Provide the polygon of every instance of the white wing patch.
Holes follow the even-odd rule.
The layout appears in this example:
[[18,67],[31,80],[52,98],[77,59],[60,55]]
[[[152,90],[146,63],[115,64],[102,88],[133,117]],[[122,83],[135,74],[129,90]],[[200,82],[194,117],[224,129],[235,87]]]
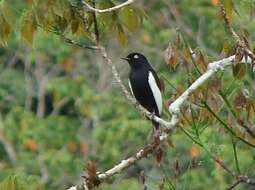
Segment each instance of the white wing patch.
[[134,95],[130,81],[128,81],[128,84],[132,95],[134,98]]
[[158,108],[159,114],[161,114],[162,110],[162,96],[159,88],[153,75],[152,72],[149,72],[148,81],[149,81],[149,85],[153,94],[155,100]]

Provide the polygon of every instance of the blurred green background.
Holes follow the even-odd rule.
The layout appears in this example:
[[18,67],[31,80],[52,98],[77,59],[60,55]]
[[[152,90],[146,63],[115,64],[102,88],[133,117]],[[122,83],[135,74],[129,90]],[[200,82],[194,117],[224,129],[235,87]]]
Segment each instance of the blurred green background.
[[[65,35],[82,43],[90,44],[94,43],[92,14],[80,8],[80,1],[76,0],[43,1],[39,0],[2,0],[0,11],[0,37],[1,41],[0,56],[0,189],[48,190],[55,189],[65,189],[80,182],[88,160],[96,160],[97,170],[104,171],[135,152],[149,141],[152,127],[150,121],[146,120],[125,98],[113,78],[110,69],[96,51],[82,49],[66,43],[59,35]],[[166,89],[164,93],[165,119],[171,118],[167,112],[167,105],[186,89],[190,83],[200,76],[195,67],[196,63],[203,73],[203,64],[224,57],[234,44],[234,40],[227,32],[219,11],[219,0],[140,0],[127,7],[113,13],[97,14],[101,43],[105,46],[126,85],[128,77],[128,65],[119,58],[133,51],[144,52],[165,83]],[[249,146],[228,133],[217,120],[204,108],[186,106],[183,111],[184,118],[180,125],[169,138],[168,144],[163,147],[165,153],[160,164],[151,156],[140,161],[123,173],[115,176],[98,188],[106,190],[139,190],[147,188],[149,190],[178,190],[227,189],[235,180],[212,160],[211,154],[223,160],[233,170],[255,177],[255,152],[253,147]],[[215,88],[207,102],[223,121],[233,128],[237,125],[231,116],[231,111],[220,95],[219,90],[226,96],[232,106],[247,123],[254,123],[254,109],[240,109],[240,94],[244,89],[248,91],[252,106],[254,97],[254,76],[248,66],[242,70],[245,75],[233,77],[231,68],[218,74],[216,83],[205,84]],[[229,1],[224,1],[227,10],[232,12],[231,20],[235,29],[247,38],[252,49],[254,45],[255,33],[255,2],[251,0],[236,0],[229,6]],[[186,62],[181,58],[182,52],[178,54],[177,65],[165,63],[164,53],[170,41],[181,52],[189,47],[201,53],[201,59]],[[106,8],[125,1],[96,0],[96,5],[100,8]],[[87,25],[81,22],[79,12],[87,16]],[[140,181],[140,172],[144,170],[145,184]],[[254,189],[250,186],[241,185],[235,189]],[[67,8],[73,9],[73,17],[68,16]],[[200,102],[195,98],[200,96],[199,91],[190,102]],[[205,148],[200,147],[193,142],[196,138]],[[251,144],[255,144],[255,139],[245,137]],[[55,23],[56,14],[59,20]],[[201,93],[206,90],[203,86]],[[190,135],[195,139],[190,139]]]

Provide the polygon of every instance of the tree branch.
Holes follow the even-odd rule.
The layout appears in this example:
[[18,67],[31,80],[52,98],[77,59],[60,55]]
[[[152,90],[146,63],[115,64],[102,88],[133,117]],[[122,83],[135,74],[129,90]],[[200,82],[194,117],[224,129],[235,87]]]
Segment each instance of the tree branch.
[[220,70],[224,70],[225,67],[232,65],[234,60],[235,60],[235,55],[228,57],[218,61],[212,62],[208,64],[208,68],[206,72],[199,77],[189,88],[182,93],[182,95],[177,98],[169,107],[169,112],[174,115],[179,115],[181,106],[186,102],[192,92],[193,92],[202,85],[218,71]]
[[119,5],[109,8],[101,10],[102,9],[97,9],[93,7],[83,0],[82,3],[84,5],[89,9],[92,11],[100,13],[102,13],[114,11],[128,5],[133,3],[134,2],[136,1],[134,0],[128,0],[125,2]]

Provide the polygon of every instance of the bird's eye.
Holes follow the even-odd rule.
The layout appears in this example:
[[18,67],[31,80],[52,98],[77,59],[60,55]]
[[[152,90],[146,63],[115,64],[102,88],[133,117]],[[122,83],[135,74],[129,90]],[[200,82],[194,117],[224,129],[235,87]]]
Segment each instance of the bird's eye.
[[137,59],[140,57],[136,54],[135,56],[134,54],[134,58]]

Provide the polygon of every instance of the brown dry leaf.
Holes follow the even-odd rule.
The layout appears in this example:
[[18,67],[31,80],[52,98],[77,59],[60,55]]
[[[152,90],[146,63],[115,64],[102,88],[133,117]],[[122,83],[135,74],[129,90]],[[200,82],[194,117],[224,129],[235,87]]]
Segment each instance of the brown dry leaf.
[[231,128],[233,128],[234,125],[236,125],[234,116],[232,116],[234,115],[229,113],[227,117],[227,125]]
[[254,117],[254,105],[253,101],[249,99],[246,105],[247,117],[247,121],[252,121]]
[[88,187],[91,188],[89,187],[98,186],[100,183],[100,181],[96,173],[97,173],[96,168],[96,162],[94,161],[89,161],[87,164],[86,168],[86,172],[85,176],[82,176],[86,179]]
[[247,101],[247,100],[242,91],[239,91],[234,100],[234,105],[237,110],[239,110],[246,107]]
[[221,169],[221,165],[218,163],[219,162],[221,162],[219,163],[223,162],[223,158],[221,156],[217,156],[215,159],[218,161],[218,162],[217,163],[215,160],[215,165],[216,169]]
[[86,170],[89,177],[90,178],[92,179],[97,177],[96,170],[96,162],[94,161],[89,161],[87,164]]
[[162,77],[160,77],[160,90],[163,94],[165,91],[165,85],[164,81]]
[[222,81],[217,77],[213,77],[213,78],[209,80],[208,85],[209,89],[215,92],[217,92],[221,89],[222,85]]
[[207,67],[207,62],[206,64],[205,58],[203,54],[199,49],[198,52],[196,54],[196,60],[197,64],[201,67],[203,71],[206,71]]
[[179,54],[178,50],[176,46],[172,46],[170,43],[169,45],[165,52],[164,57],[166,64],[168,64],[175,69],[178,63],[179,58]]
[[176,160],[174,165],[175,177],[178,177],[180,175],[181,169],[180,168],[180,164],[178,160]]
[[159,164],[162,160],[164,152],[163,152],[162,148],[158,148],[156,151],[156,159]]
[[176,39],[176,43],[175,44],[179,50],[181,47],[181,37],[180,33],[177,33]]
[[221,100],[217,97],[218,96],[212,93],[210,93],[207,98],[208,105],[209,105],[214,112],[218,112],[218,109],[219,111],[221,104]]

